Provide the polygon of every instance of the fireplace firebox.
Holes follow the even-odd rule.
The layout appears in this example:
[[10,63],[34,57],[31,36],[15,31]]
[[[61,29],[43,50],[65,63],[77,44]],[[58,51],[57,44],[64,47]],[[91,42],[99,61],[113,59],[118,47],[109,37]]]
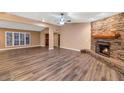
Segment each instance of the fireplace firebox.
[[96,43],[96,53],[97,53],[104,56],[110,57],[110,42],[106,41],[98,40]]

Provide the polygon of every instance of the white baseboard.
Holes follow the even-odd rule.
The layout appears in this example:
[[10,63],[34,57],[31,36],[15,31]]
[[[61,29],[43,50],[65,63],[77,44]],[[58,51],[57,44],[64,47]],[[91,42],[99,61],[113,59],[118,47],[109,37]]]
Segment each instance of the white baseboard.
[[81,50],[72,48],[62,47],[60,45],[60,48],[71,50],[77,51],[80,52],[80,51]]
[[31,46],[19,47],[7,48],[0,49],[0,51],[11,50],[17,49],[28,48],[39,47],[43,47],[40,45],[33,45],[35,46]]
[[43,47],[45,47],[45,45],[40,45]]
[[49,50],[53,50],[55,48],[49,48]]

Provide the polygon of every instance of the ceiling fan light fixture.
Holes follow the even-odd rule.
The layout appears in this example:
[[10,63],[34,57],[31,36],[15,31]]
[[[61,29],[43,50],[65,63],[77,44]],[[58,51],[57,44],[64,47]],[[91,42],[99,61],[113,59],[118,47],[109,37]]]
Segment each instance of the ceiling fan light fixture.
[[59,23],[60,25],[64,25],[66,23],[64,21],[60,21]]
[[60,20],[59,24],[62,25],[66,24],[65,23],[65,20],[64,15],[65,14],[61,13]]

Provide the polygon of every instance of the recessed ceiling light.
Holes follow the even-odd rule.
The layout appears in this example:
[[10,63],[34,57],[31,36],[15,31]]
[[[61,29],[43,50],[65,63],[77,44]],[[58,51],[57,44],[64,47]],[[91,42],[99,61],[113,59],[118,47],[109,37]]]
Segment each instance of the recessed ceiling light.
[[42,22],[45,22],[45,19],[43,17]]
[[94,18],[89,18],[89,21],[94,21],[96,19]]

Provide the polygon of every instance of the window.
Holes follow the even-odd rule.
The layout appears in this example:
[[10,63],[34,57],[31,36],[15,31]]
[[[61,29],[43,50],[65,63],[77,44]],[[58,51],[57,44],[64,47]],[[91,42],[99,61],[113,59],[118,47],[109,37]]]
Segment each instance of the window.
[[30,42],[31,38],[30,33],[26,33],[22,32],[24,33],[20,32],[6,32],[5,37],[6,40],[6,44],[7,48],[9,46],[19,46],[30,45],[30,44],[31,40]]
[[19,45],[19,33],[18,32],[14,32],[14,45]]
[[20,33],[20,45],[25,45],[25,33]]
[[8,46],[12,46],[13,44],[13,36],[12,32],[7,32],[6,35],[6,45]]
[[29,45],[30,43],[30,34],[26,33],[26,45]]

